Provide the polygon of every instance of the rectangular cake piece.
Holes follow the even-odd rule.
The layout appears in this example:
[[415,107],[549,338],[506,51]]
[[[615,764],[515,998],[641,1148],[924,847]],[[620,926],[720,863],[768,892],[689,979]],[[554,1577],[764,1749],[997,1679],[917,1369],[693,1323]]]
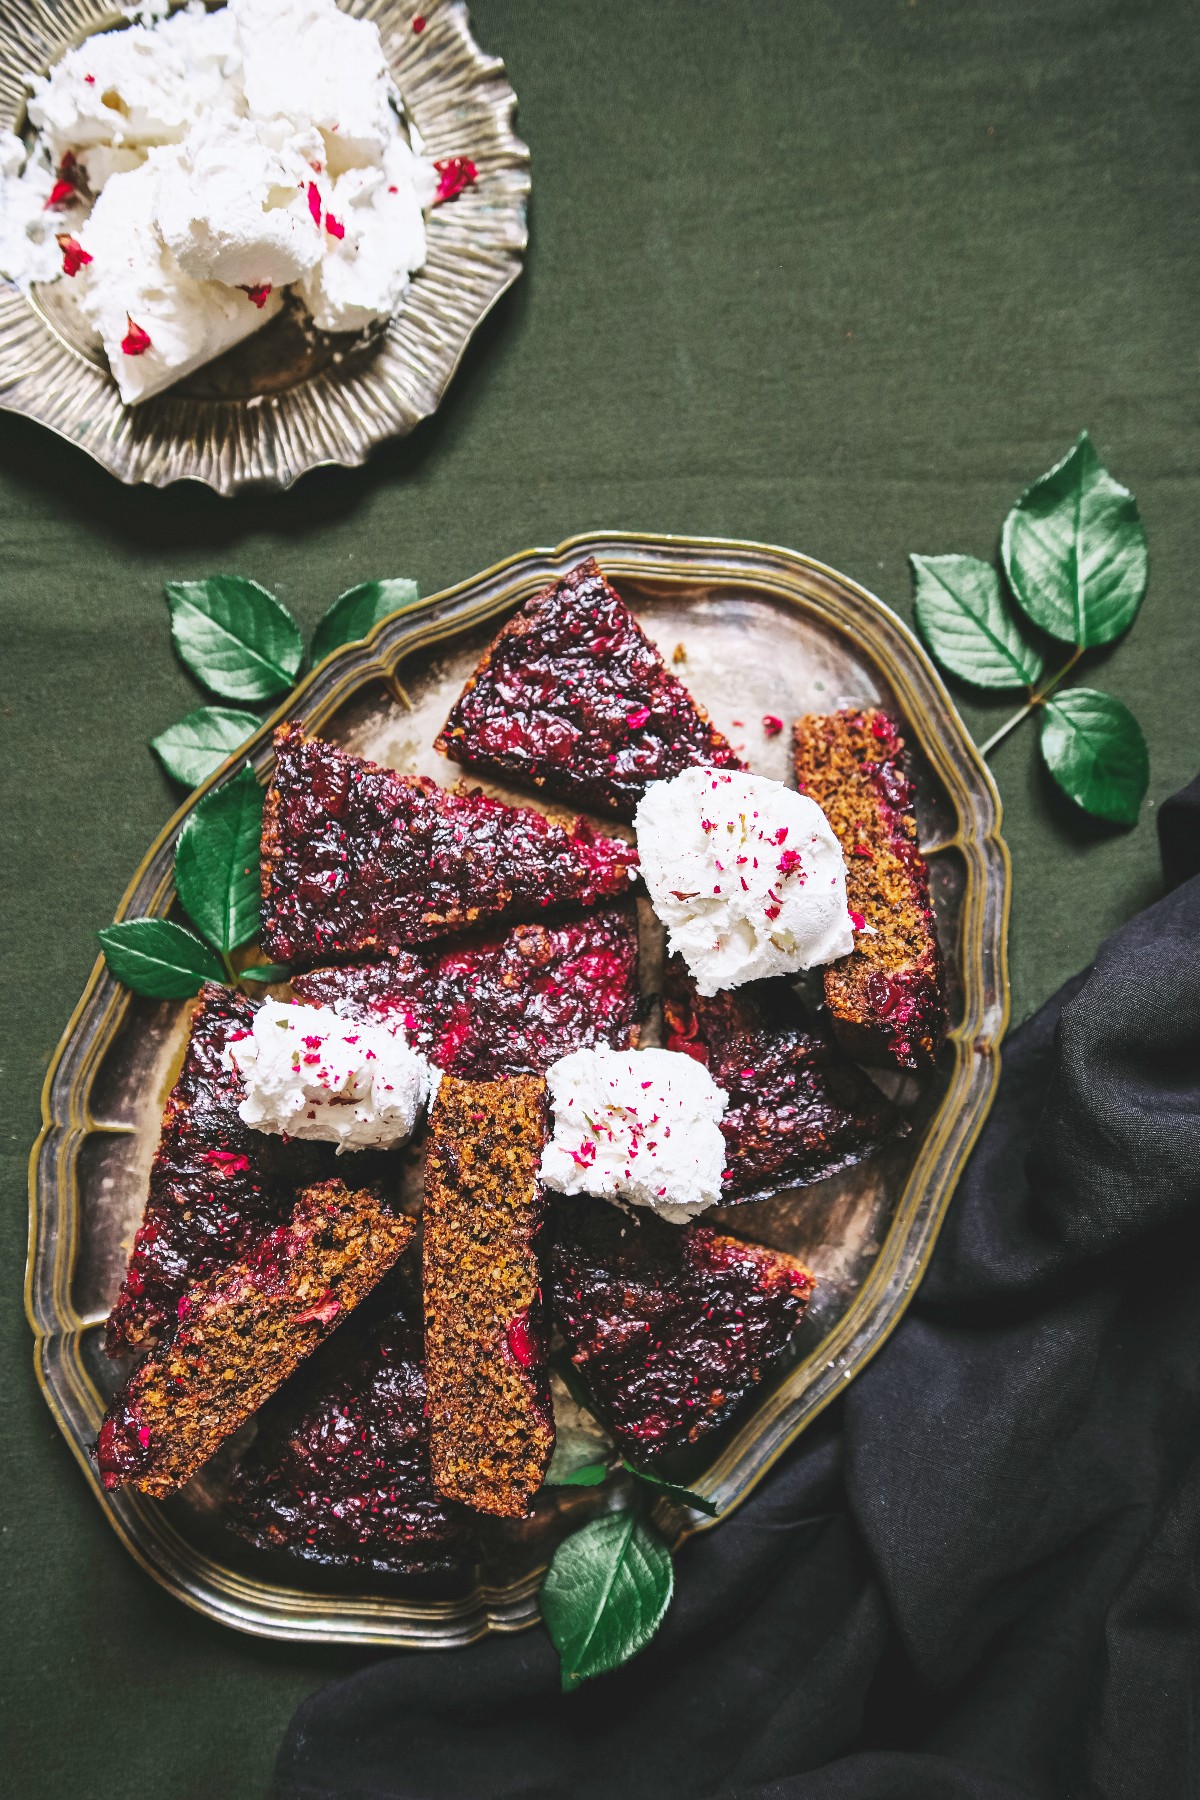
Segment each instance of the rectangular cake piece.
[[180,1295],[219,1266],[241,1259],[256,1239],[289,1215],[298,1188],[332,1168],[331,1152],[318,1145],[285,1144],[244,1126],[238,1114],[242,1085],[221,1060],[227,1045],[250,1032],[257,1004],[241,994],[215,984],[204,986],[192,1015],[189,1039],[180,1073],[165,1108],[159,1142],[151,1169],[147,1205],[134,1241],[124,1282],[106,1327],[106,1350],[113,1356],[143,1350],[173,1328]]
[[237,1469],[222,1517],[233,1531],[258,1548],[307,1565],[365,1570],[381,1574],[424,1573],[456,1566],[473,1553],[469,1517],[437,1494],[431,1480],[422,1329],[405,1304],[396,1304],[383,1319],[364,1326],[356,1319],[331,1339],[262,1409],[253,1441]]
[[808,1016],[790,983],[784,979],[756,982],[706,998],[699,995],[680,958],[668,960],[664,989],[666,1048],[693,1056],[705,1065],[730,1102],[721,1123],[727,1150],[727,1173],[721,1204],[768,1197],[785,1189],[817,1182],[868,1157],[898,1124],[896,1111],[864,1072]]
[[338,1180],[307,1188],[299,1197],[289,1221],[263,1236],[245,1259],[220,1270],[181,1297],[175,1333],[148,1354],[107,1409],[94,1454],[104,1485],[109,1490],[129,1483],[159,1499],[175,1492],[353,1310],[400,1255],[415,1232],[413,1220],[388,1210],[370,1190],[351,1192]]
[[635,1218],[610,1205],[575,1199],[556,1203],[552,1293],[554,1323],[562,1333],[569,1356],[625,1455],[638,1467],[696,1443],[727,1421],[768,1372],[801,1324],[815,1283],[800,1262],[778,1251],[720,1234],[697,1222],[680,1229],[647,1212]]
[[836,1036],[848,1053],[861,1062],[919,1070],[931,1065],[946,1032],[942,964],[930,900],[928,869],[919,847],[904,740],[892,715],[878,709],[848,709],[829,715],[808,715],[795,722],[794,761],[798,786],[821,806],[840,841],[847,867],[848,904],[856,931],[855,952],[825,971],[825,996]]
[[632,906],[600,908],[558,925],[519,924],[507,932],[395,955],[382,963],[321,968],[293,978],[294,994],[360,1020],[402,1025],[411,1043],[446,1073],[474,1080],[541,1071],[573,1049],[597,1044],[626,1049],[636,1043],[639,1010],[637,922]]
[[692,766],[742,768],[735,751],[667,666],[626,605],[605,580],[595,560],[589,557],[557,582],[530,598],[505,624],[452,709],[435,746],[456,761],[540,789],[593,811],[631,819],[647,786]]
[[546,1129],[545,1081],[525,1075],[495,1083],[466,1081],[448,1076],[442,1078],[430,1121],[425,1180],[423,1268],[427,1376],[434,1485],[441,1494],[481,1512],[516,1518],[526,1516],[549,1463],[555,1441],[542,1313],[539,1247],[544,1202],[537,1172]]
[[628,891],[637,865],[633,846],[594,833],[582,819],[563,827],[532,808],[511,807],[481,794],[452,794],[425,778],[405,777],[319,740],[306,740],[298,723],[281,726],[275,734],[276,768],[265,802],[261,860],[263,949],[271,959],[302,964],[372,955],[381,956],[450,934],[465,926],[537,917],[553,907],[610,902]]

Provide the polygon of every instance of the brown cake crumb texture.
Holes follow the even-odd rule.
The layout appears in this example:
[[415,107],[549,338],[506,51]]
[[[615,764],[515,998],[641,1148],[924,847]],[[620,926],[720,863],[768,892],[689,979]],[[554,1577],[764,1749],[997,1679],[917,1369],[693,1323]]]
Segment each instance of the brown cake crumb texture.
[[839,840],[846,861],[848,906],[858,917],[855,952],[825,971],[825,995],[836,1036],[857,1060],[919,1070],[931,1064],[945,1031],[942,965],[930,903],[928,869],[919,851],[911,781],[905,768],[905,743],[892,716],[880,709],[846,710],[830,715],[808,715],[795,722],[794,757],[798,786],[821,806]]
[[350,1192],[341,1181],[328,1181],[303,1191],[288,1223],[269,1232],[247,1258],[210,1277],[181,1298],[176,1334],[149,1354],[110,1406],[94,1452],[105,1488],[128,1484],[160,1499],[177,1490],[347,1316],[398,1258],[416,1230],[412,1220],[390,1212],[370,1190]]
[[431,1465],[437,1491],[482,1512],[511,1517],[526,1517],[532,1497],[544,1479],[555,1443],[547,1369],[538,1250],[545,1209],[537,1172],[546,1129],[546,1083],[537,1075],[496,1082],[474,1082],[443,1076],[431,1116],[425,1178],[423,1273]]

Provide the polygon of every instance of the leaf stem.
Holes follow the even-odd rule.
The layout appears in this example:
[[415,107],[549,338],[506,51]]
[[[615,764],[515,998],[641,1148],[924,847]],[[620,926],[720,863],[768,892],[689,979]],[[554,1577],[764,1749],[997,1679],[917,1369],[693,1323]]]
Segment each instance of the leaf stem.
[[1083,646],[1076,646],[1071,655],[1063,666],[1037,689],[1031,689],[1028,702],[979,747],[981,756],[986,757],[1027,717],[1051,695],[1060,683],[1075,666],[1083,654]]
[[232,987],[236,988],[240,985],[238,973],[234,967],[230,954],[226,952],[220,952],[221,960],[224,967],[228,983]]

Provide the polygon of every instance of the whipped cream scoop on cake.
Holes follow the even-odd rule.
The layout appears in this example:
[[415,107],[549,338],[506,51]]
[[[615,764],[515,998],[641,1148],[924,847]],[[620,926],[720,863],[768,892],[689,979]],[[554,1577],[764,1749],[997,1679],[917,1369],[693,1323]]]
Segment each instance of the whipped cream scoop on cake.
[[850,953],[855,945],[847,906],[846,869],[839,842],[817,803],[769,778],[729,770],[693,768],[648,788],[635,817],[640,864],[654,909],[668,931],[670,950],[682,957],[702,997],[752,981],[826,965]]
[[329,1008],[266,1001],[255,1015],[252,1027],[229,1042],[222,1059],[244,1084],[245,1096],[237,1111],[245,1124],[266,1133],[335,1143],[340,1151],[391,1147],[409,1138],[436,1088],[436,1071],[409,1046],[402,1032],[344,1019]]
[[94,35],[64,55],[45,77],[29,76],[32,147],[9,135],[0,136],[0,272],[22,287],[64,279],[81,317],[101,339],[123,400],[130,405],[159,392],[265,325],[280,309],[283,290],[294,289],[321,331],[358,332],[392,316],[426,257],[425,212],[443,198],[437,171],[405,124],[377,25],[342,12],[335,0],[234,0],[212,13],[195,1],[167,18]]
[[546,1073],[553,1118],[552,1134],[542,1155],[541,1178],[550,1187],[566,1195],[587,1194],[649,1207],[670,1223],[682,1223],[719,1201],[727,1152],[720,1125],[727,1099],[705,1067],[688,1055],[654,1048],[641,1051],[580,1049],[560,1059]]

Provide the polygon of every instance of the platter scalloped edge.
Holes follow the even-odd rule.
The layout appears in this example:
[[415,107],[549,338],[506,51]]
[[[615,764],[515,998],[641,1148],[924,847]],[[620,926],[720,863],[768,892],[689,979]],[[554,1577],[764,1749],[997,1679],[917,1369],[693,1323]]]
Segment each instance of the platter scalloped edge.
[[[101,354],[91,358],[59,332],[46,310],[0,275],[0,409],[26,415],[81,449],[124,483],[162,485],[194,478],[227,497],[250,485],[285,489],[314,467],[360,465],[381,440],[406,434],[437,409],[477,327],[522,271],[530,181],[528,148],[513,132],[516,99],[500,59],[483,54],[472,35],[462,0],[338,0],[346,12],[379,24],[392,72],[431,158],[468,154],[481,172],[478,184],[428,217],[428,257],[368,360],[335,361],[289,386],[240,398],[196,398],[172,389],[134,408],[124,406]],[[24,73],[42,71],[90,32],[118,22],[122,14],[107,0],[0,0],[0,130],[17,130],[25,113]],[[427,21],[419,35],[411,27],[418,14]]]
[[[900,703],[906,724],[949,794],[959,827],[942,848],[958,849],[966,871],[961,917],[961,1016],[949,1038],[953,1062],[948,1084],[916,1155],[889,1229],[862,1288],[831,1332],[766,1394],[695,1486],[728,1517],[793,1441],[863,1368],[899,1322],[925,1269],[959,1174],[986,1117],[999,1075],[999,1046],[1008,1021],[1007,936],[1011,871],[995,785],[929,658],[905,624],[870,592],[819,562],[782,548],[732,540],[589,533],[548,549],[524,552],[383,620],[366,639],[335,651],[313,670],[248,743],[190,795],[156,839],[124,893],[116,917],[165,913],[173,897],[172,858],[178,833],[198,800],[248,758],[261,777],[270,770],[272,727],[286,717],[300,717],[314,731],[366,684],[381,682],[397,693],[396,670],[405,656],[507,612],[584,555],[595,554],[609,577],[684,587],[702,581],[734,585],[800,608],[851,640],[884,672]],[[250,1578],[200,1552],[152,1503],[129,1491],[103,1492],[87,1452],[102,1414],[102,1400],[79,1354],[83,1335],[95,1326],[74,1313],[69,1288],[80,1223],[75,1158],[89,1130],[88,1088],[130,1000],[100,959],[51,1059],[42,1094],[42,1127],[31,1154],[29,1252],[25,1293],[38,1385],[111,1525],[135,1559],[169,1592],[210,1618],[255,1635],[411,1647],[450,1647],[536,1623],[539,1568],[500,1588],[481,1584],[459,1601],[328,1595]],[[653,1513],[672,1543],[721,1522],[660,1499]]]

